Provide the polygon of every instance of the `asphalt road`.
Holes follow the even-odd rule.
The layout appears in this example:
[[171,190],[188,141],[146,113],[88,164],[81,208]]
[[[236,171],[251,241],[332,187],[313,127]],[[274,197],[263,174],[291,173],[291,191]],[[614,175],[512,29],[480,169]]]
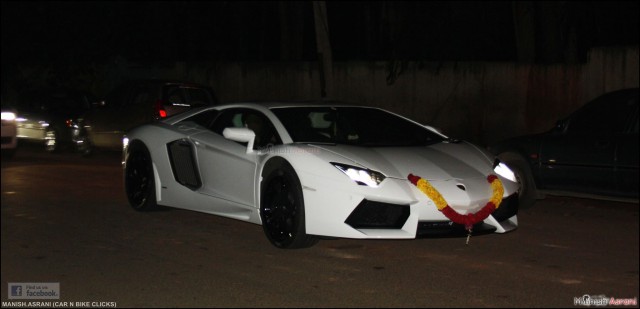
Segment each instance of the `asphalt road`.
[[23,147],[12,160],[2,159],[1,244],[2,307],[28,305],[9,297],[9,283],[59,283],[60,298],[43,304],[54,306],[183,307],[573,307],[576,299],[587,295],[637,299],[639,288],[639,232],[638,205],[571,198],[550,197],[519,213],[520,228],[512,233],[472,237],[468,246],[463,238],[403,240],[323,240],[310,249],[284,250],[275,248],[266,240],[260,226],[224,218],[171,208],[143,214],[130,209],[123,192],[120,162],[117,154],[104,153],[88,160],[72,153],[46,154],[38,149]]

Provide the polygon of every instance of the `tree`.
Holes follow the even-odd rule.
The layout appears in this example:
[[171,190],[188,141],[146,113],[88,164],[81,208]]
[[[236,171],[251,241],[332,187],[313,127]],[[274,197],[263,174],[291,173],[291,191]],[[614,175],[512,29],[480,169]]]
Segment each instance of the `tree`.
[[331,45],[329,37],[329,30],[327,17],[326,2],[324,1],[313,1],[314,18],[316,34],[316,39],[318,59],[320,67],[321,95],[322,98],[329,97],[333,94],[332,92],[333,88],[332,57]]

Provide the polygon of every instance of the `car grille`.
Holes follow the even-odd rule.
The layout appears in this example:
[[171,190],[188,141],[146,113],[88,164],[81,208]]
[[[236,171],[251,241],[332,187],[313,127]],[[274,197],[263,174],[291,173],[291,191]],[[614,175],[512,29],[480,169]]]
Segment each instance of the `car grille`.
[[[451,221],[419,221],[416,236],[417,238],[440,237],[461,237],[469,235],[467,230],[466,230],[464,225],[458,224]],[[473,226],[472,233],[475,237],[475,235],[489,234],[495,232],[496,228],[486,223],[481,222]]]
[[[451,221],[419,221],[416,237],[459,237],[466,236],[468,233],[464,225],[458,224]],[[499,222],[506,220],[517,214],[518,210],[518,196],[517,193],[503,199],[499,207],[491,215]],[[495,232],[496,228],[486,223],[481,222],[473,226],[472,231],[472,235],[478,235],[487,234]]]

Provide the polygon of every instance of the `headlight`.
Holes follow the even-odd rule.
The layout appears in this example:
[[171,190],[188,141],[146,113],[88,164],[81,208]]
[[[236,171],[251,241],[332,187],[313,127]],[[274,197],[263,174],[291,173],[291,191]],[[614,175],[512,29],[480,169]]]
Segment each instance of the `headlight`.
[[126,151],[128,147],[129,143],[129,141],[128,137],[124,136],[122,140],[123,150]]
[[494,172],[503,177],[511,181],[516,182],[517,182],[514,172],[505,164],[499,160],[497,158],[494,162],[493,168]]
[[16,114],[12,112],[1,112],[1,120],[8,121],[14,121],[16,118]]
[[348,176],[359,185],[365,185],[371,187],[377,187],[386,177],[382,173],[375,171],[362,168],[339,163],[332,162],[331,164]]

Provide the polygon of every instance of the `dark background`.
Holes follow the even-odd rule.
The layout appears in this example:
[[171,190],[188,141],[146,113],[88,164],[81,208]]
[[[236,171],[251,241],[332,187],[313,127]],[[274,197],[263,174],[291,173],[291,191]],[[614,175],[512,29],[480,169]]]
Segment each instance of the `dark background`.
[[[310,1],[178,1],[2,1],[2,66],[19,62],[103,62],[117,56],[137,61],[205,61],[236,60],[240,61],[315,60],[316,54],[313,9]],[[335,61],[398,59],[436,61],[516,61],[513,1],[327,1],[327,17]],[[576,49],[578,60],[583,59],[589,47],[598,46],[638,44],[638,1],[550,1],[533,3],[537,62],[563,62],[562,51],[570,43]]]
[[[1,1],[1,18],[2,102],[17,102],[26,93],[33,93],[38,89],[66,87],[90,91],[101,97],[108,89],[96,89],[94,80],[109,79],[103,72],[124,62],[149,67],[173,66],[178,61],[186,63],[241,62],[265,61],[269,62],[318,61],[313,1]],[[513,62],[543,64],[567,64],[586,63],[590,48],[606,46],[638,46],[638,1],[326,1],[332,61],[401,61],[432,62],[463,61]]]

